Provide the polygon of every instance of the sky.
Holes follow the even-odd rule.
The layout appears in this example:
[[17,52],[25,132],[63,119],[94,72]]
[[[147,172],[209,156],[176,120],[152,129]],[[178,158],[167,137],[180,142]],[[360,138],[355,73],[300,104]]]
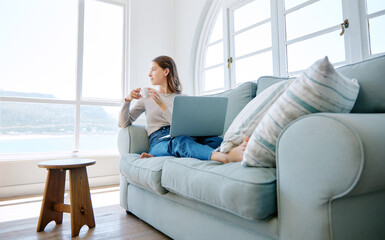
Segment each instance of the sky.
[[[0,89],[11,91],[44,93],[51,94],[60,99],[76,99],[76,82],[78,11],[78,0],[0,0]],[[121,99],[120,92],[122,78],[123,58],[123,7],[90,0],[86,0],[85,40],[84,59],[84,86],[83,96],[88,97]]]
[[[74,97],[76,70],[77,5],[75,0],[59,1],[36,0],[32,1],[23,0],[19,1],[0,0],[0,29],[1,33],[0,44],[0,86],[3,90],[29,92],[47,93],[68,99]],[[50,7],[59,11],[49,11]]]

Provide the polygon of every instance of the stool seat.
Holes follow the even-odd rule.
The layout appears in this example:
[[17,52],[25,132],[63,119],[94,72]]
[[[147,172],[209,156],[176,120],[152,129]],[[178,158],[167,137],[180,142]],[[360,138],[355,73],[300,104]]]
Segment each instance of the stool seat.
[[97,162],[95,160],[89,159],[62,159],[58,160],[51,160],[37,163],[40,168],[55,169],[66,169],[66,170],[75,168],[79,168],[91,165],[93,165]]
[[[37,232],[43,231],[46,226],[49,222],[54,221],[58,224],[62,224],[63,212],[71,213],[71,233],[72,237],[78,236],[82,226],[86,225],[90,228],[95,228],[95,223],[87,174],[86,167],[95,164],[96,160],[86,159],[62,159],[60,160],[51,160],[38,163],[39,168],[46,168],[48,171],[44,194],[41,209],[39,220],[37,228]],[[65,182],[67,169],[69,172],[70,194],[70,205],[64,203]]]

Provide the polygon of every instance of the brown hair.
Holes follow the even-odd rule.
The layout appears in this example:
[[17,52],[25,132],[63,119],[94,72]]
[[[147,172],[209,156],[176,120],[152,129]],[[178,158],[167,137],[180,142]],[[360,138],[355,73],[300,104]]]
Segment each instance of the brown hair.
[[182,91],[182,86],[180,82],[176,65],[174,61],[171,57],[167,56],[159,56],[155,58],[152,61],[156,63],[163,69],[169,69],[169,74],[167,75],[167,79],[168,89],[173,93],[181,93]]

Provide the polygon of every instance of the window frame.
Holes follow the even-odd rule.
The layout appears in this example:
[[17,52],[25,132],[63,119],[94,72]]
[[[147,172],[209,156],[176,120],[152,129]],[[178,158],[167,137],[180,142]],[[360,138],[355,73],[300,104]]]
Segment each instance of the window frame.
[[[350,24],[344,35],[345,55],[345,61],[334,63],[337,66],[356,62],[384,55],[385,53],[370,54],[369,25],[368,20],[374,17],[385,15],[385,10],[381,10],[375,13],[367,14],[366,5],[366,0],[341,0],[342,8],[342,15],[341,24],[344,19],[349,19]],[[290,44],[302,41],[341,29],[340,23],[322,30],[312,33],[287,41],[286,39],[285,14],[286,14],[318,2],[320,0],[310,0],[285,11],[284,0],[270,0],[271,12],[272,46],[273,73],[275,76],[286,77],[299,74],[302,70],[292,72],[288,72],[287,55],[286,47]],[[230,56],[235,57],[234,52],[231,52],[230,45],[232,40],[230,34],[230,23],[231,21],[229,12],[231,8],[249,3],[252,0],[213,0],[213,1],[204,23],[198,45],[195,69],[195,82],[202,87],[195,89],[195,94],[198,95],[210,94],[210,91],[203,91],[204,81],[202,77],[202,70],[201,65],[205,58],[205,52],[202,52],[210,36],[211,27],[214,25],[217,12],[222,9],[223,14],[224,38],[227,42],[227,46],[224,46],[225,64]],[[225,91],[235,87],[235,82],[234,65],[232,64],[230,69],[225,68]]]
[[[275,27],[272,25],[275,23],[273,19],[274,19],[272,2],[275,2],[270,0],[270,10],[271,8],[270,18],[263,19],[263,20],[246,27],[240,30],[236,31],[234,29],[234,11],[249,3],[253,2],[255,0],[239,0],[225,6],[228,12],[228,34],[229,49],[228,53],[231,55],[226,58],[232,57],[232,63],[230,66],[230,71],[229,75],[230,83],[230,88],[234,88],[244,83],[236,83],[236,70],[235,68],[236,64],[232,64],[239,60],[246,58],[255,56],[271,51],[272,53],[272,59],[273,59],[276,51],[274,45]],[[235,57],[235,36],[243,33],[255,28],[257,28],[270,22],[271,30],[271,34],[272,42],[271,47],[269,47],[250,52],[241,56]],[[274,65],[273,63],[273,72],[275,75]],[[256,81],[257,79],[251,80]]]
[[[204,88],[204,71],[214,67],[205,68],[205,58],[208,46],[212,45],[214,43],[209,43],[211,33],[213,29],[216,22],[216,19],[222,7],[221,0],[213,0],[213,1],[208,11],[206,19],[203,24],[202,29],[202,33],[206,34],[200,34],[198,47],[197,48],[197,55],[195,59],[195,69],[194,74],[195,78],[194,83],[194,93],[203,92]],[[225,77],[225,89],[227,89],[226,83],[227,81],[226,71],[224,75]],[[227,45],[226,43],[226,39],[222,37],[223,46]],[[224,52],[224,63],[227,58],[225,50]],[[226,15],[222,12],[223,21],[225,20],[224,16]],[[223,31],[225,31],[225,25],[227,24],[223,24]],[[219,66],[219,64],[218,64],[214,66]],[[208,92],[214,92],[214,90]],[[225,34],[222,35],[226,36]]]
[[[0,154],[0,160],[19,159],[25,159],[27,155],[29,159],[45,159],[48,157],[66,157],[105,156],[117,156],[119,155],[117,151],[106,150],[101,153],[97,151],[79,151],[80,137],[80,110],[82,106],[119,107],[123,104],[123,97],[118,100],[110,99],[82,98],[83,59],[84,39],[84,20],[85,0],[77,0],[78,6],[77,44],[76,75],[76,94],[74,100],[48,99],[38,98],[16,97],[4,97],[0,96],[0,101],[5,102],[33,103],[54,104],[61,104],[75,106],[75,114],[73,151],[66,153],[26,153],[4,154]],[[92,0],[110,4],[117,5],[123,8],[123,40],[122,68],[121,97],[127,92],[128,87],[128,57],[129,45],[127,40],[128,38],[128,25],[129,1],[125,0]]]

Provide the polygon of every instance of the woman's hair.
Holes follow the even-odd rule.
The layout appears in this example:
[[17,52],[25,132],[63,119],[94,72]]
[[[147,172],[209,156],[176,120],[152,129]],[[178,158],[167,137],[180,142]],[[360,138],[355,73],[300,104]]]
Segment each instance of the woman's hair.
[[174,61],[171,57],[167,56],[161,56],[154,58],[152,61],[156,63],[163,69],[169,69],[169,73],[167,76],[167,80],[168,88],[171,92],[176,93],[181,93],[182,91],[182,86],[180,82],[176,65]]

